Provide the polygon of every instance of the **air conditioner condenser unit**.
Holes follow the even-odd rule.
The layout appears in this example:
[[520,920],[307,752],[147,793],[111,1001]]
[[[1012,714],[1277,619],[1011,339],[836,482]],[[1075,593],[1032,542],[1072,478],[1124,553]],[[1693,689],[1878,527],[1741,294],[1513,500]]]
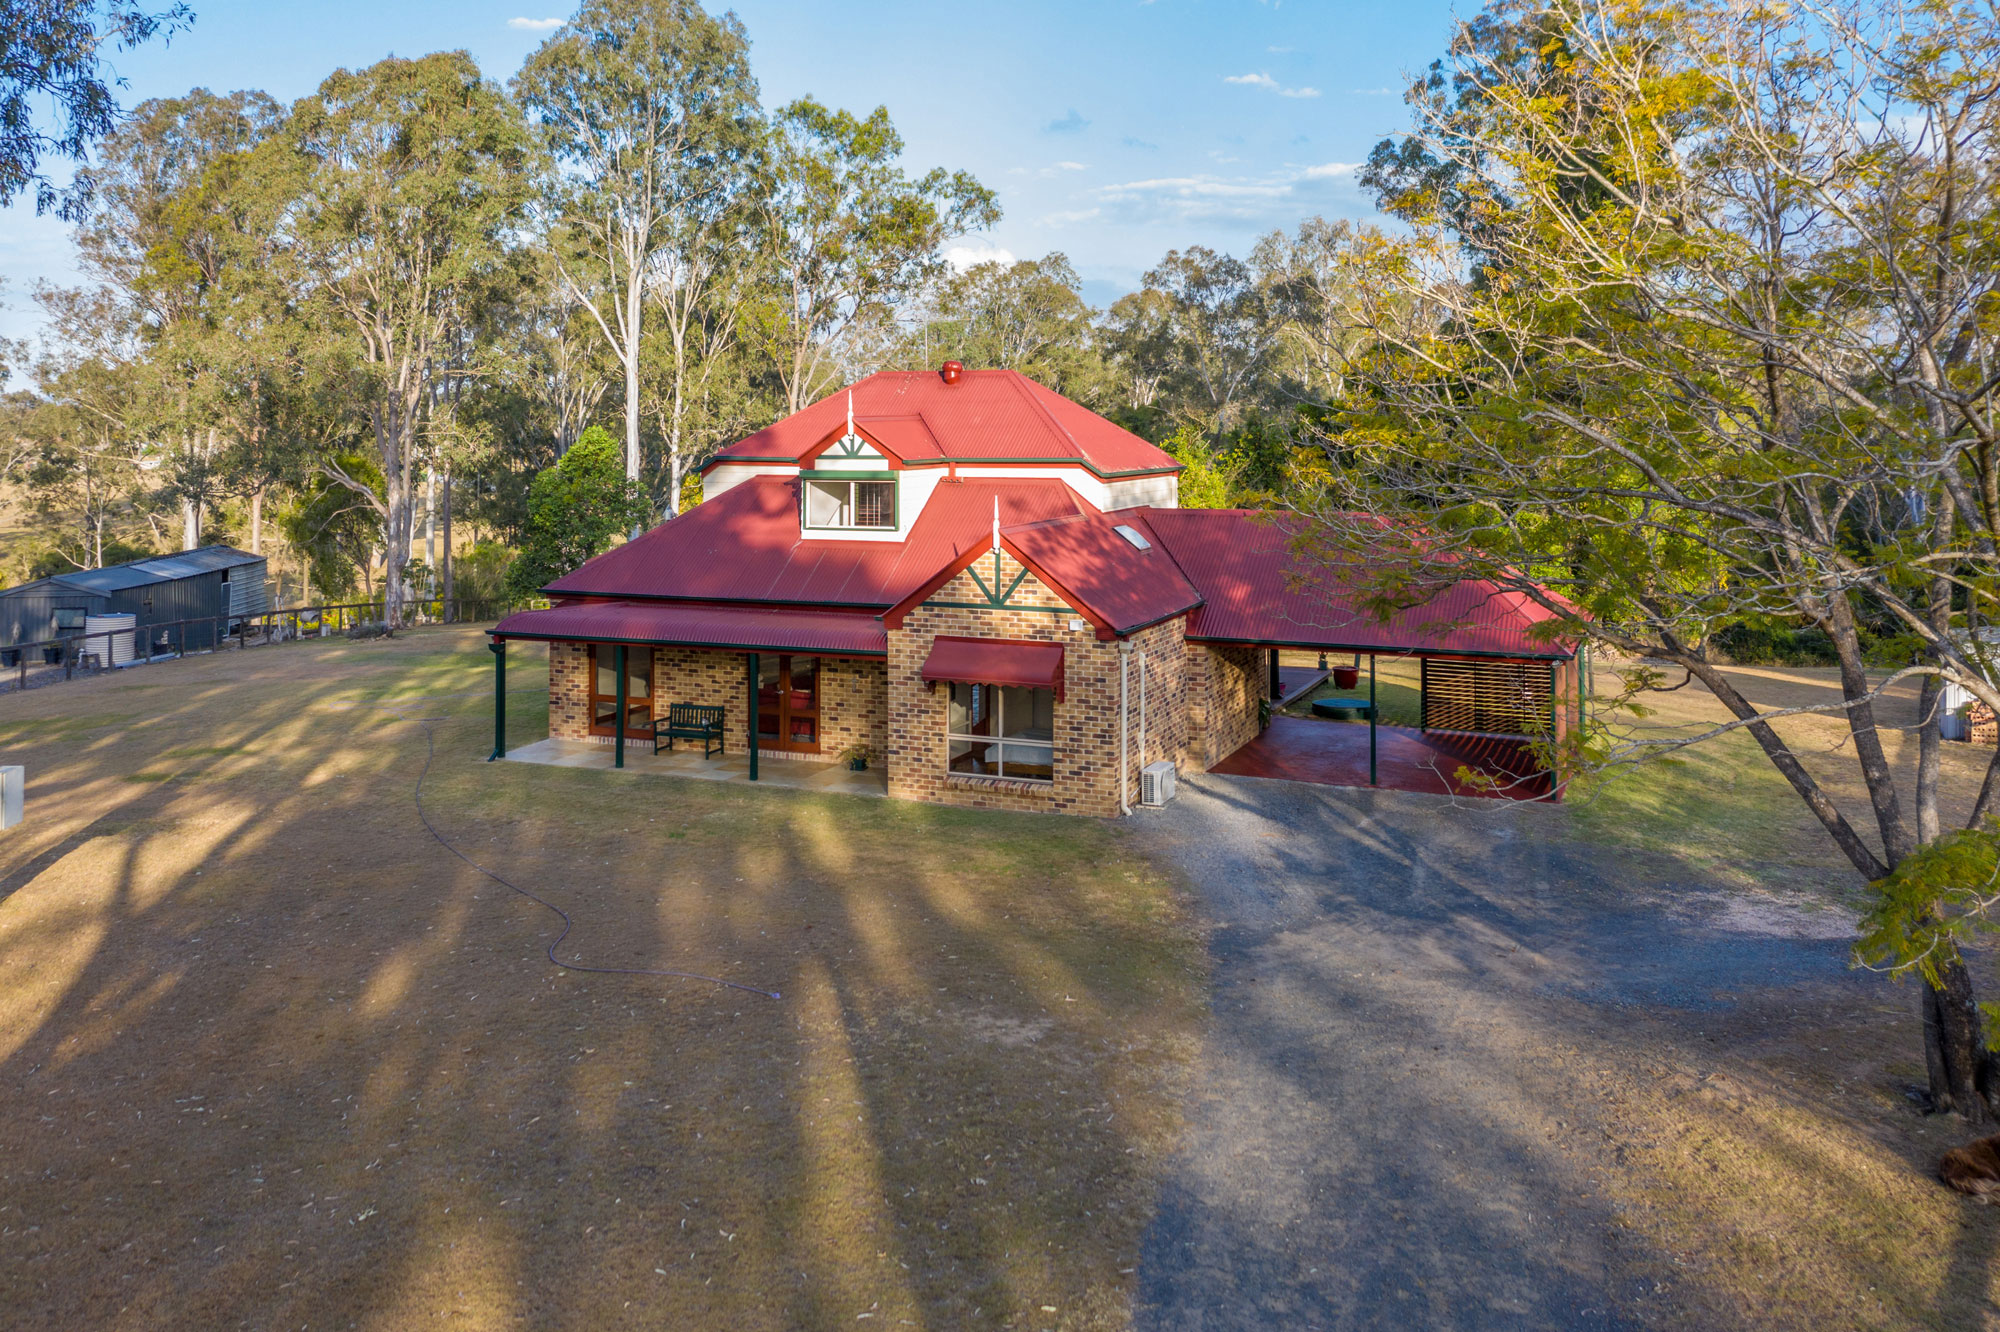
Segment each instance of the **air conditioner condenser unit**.
[[1148,807],[1161,807],[1173,799],[1176,793],[1176,769],[1172,760],[1159,760],[1146,765],[1141,774],[1141,804]]

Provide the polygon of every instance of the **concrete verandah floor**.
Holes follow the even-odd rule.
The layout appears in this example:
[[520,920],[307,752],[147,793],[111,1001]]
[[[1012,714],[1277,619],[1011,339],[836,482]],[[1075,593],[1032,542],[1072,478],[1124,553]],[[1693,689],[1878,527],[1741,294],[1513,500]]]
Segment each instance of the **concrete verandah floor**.
[[[1525,742],[1495,737],[1459,737],[1383,725],[1377,732],[1377,787],[1384,789],[1434,794],[1495,796],[1514,799],[1540,799],[1548,794],[1548,779],[1537,772],[1534,757]],[[1270,727],[1209,770],[1218,774],[1282,779],[1327,785],[1362,787],[1369,786],[1368,727],[1365,723],[1326,721],[1278,715],[1270,718]],[[1497,789],[1466,788],[1455,776],[1461,765],[1500,779]]]
[[[759,761],[758,785],[866,796],[886,796],[886,771],[876,766],[856,773],[840,762],[763,757]],[[681,747],[655,755],[650,740],[637,744],[627,742],[624,772],[715,781],[749,781],[749,759],[745,754],[726,754],[704,759],[699,749]],[[611,770],[614,766],[614,745],[549,738],[508,751],[506,760],[563,767]]]

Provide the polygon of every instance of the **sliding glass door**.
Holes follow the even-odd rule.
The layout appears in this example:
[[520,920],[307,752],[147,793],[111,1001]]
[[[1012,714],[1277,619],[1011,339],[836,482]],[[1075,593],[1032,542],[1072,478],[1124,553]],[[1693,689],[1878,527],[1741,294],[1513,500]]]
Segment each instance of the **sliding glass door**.
[[[592,734],[610,736],[616,733],[617,705],[617,645],[596,643],[591,649],[592,656],[590,710]],[[644,646],[626,646],[626,731],[629,738],[641,732],[649,735],[652,722],[652,701],[650,695],[652,671],[652,649]]]

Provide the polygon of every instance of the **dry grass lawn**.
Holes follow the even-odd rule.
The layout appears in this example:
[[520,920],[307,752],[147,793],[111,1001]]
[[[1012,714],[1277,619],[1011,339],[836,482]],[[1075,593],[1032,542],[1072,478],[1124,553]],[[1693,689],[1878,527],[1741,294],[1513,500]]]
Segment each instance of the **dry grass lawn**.
[[[1615,1009],[1550,1034],[1539,1057],[1564,1071],[1575,1090],[1577,1115],[1562,1114],[1548,1134],[1550,1149],[1581,1160],[1608,1150],[1616,1166],[1601,1183],[1639,1249],[1665,1257],[1668,1297],[1653,1309],[1648,1324],[1675,1329],[2000,1329],[2000,1211],[1947,1192],[1933,1178],[1938,1156],[1979,1133],[1954,1116],[1924,1116],[1909,1095],[1926,1081],[1914,983],[1782,993],[1693,993],[1686,1009]],[[1786,933],[1844,946],[1869,890],[1748,735],[1740,732],[1576,791],[1562,808],[1531,812],[1537,834],[1604,848],[1624,890],[1636,901],[1682,900],[1699,913],[1724,896],[1723,941]],[[1785,719],[1776,727],[1871,844],[1880,841],[1841,713]],[[1728,671],[1739,690],[1766,710],[1839,701],[1835,669],[1744,667]],[[1652,714],[1635,724],[1645,734],[1693,734],[1728,719],[1726,711],[1701,685],[1643,697]],[[1918,687],[1912,681],[1892,691],[1876,717],[1907,802],[1914,774]],[[1955,742],[1944,747],[1943,814],[1952,827],[1968,814],[1993,751]],[[1383,658],[1379,669],[1385,709],[1415,710],[1416,666]],[[1982,998],[2000,998],[2000,971],[1990,950],[1973,963]],[[1614,666],[1599,662],[1599,691],[1615,689]],[[1465,801],[1463,816],[1485,816],[1483,802]],[[1286,654],[1286,664],[1310,665],[1311,654]]]
[[[878,800],[483,762],[490,743],[489,659],[475,630],[430,630],[387,643],[311,642],[175,663],[0,699],[0,758],[30,767],[29,818],[0,847],[0,1321],[18,1328],[1118,1327],[1126,1323],[1132,1271],[1202,1009],[1201,945],[1172,880],[1128,851],[1121,829],[1092,821],[977,814]],[[579,922],[562,955],[598,964],[695,970],[782,992],[780,1002],[696,982],[558,972],[541,956],[554,918],[455,861],[422,830],[411,801],[426,749],[422,717],[440,717],[425,805],[465,853],[560,902]],[[510,739],[522,744],[545,731],[537,660],[516,648]]]
[[[2000,1214],[1942,1189],[1933,1178],[1938,1156],[1978,1133],[1956,1117],[1922,1115],[1908,1094],[1925,1083],[1915,985],[1870,986],[1844,996],[1722,996],[1696,1020],[1655,1024],[1640,1015],[1623,1031],[1601,1035],[1623,1046],[1619,1080],[1595,1080],[1625,1170],[1612,1186],[1632,1227],[1675,1260],[1688,1290],[1707,1294],[1670,1321],[1682,1327],[2000,1328]],[[1572,837],[1626,851],[1658,872],[1660,886],[1729,892],[1732,928],[1746,936],[1787,931],[1842,943],[1869,897],[1866,886],[1747,734],[1737,733],[1583,792],[1566,812]],[[1834,713],[1782,720],[1776,728],[1871,843],[1880,844],[1844,715]],[[1838,701],[1835,669],[1742,667],[1729,672],[1737,688],[1763,709]],[[1698,684],[1648,696],[1648,731],[1695,733],[1727,718],[1720,704]],[[1876,717],[1908,801],[1916,756],[1917,685],[1893,690]],[[1967,815],[1993,751],[1964,743],[1944,746],[1943,811],[1949,827]],[[1974,962],[1983,996],[2000,998],[2000,978],[1988,953]]]

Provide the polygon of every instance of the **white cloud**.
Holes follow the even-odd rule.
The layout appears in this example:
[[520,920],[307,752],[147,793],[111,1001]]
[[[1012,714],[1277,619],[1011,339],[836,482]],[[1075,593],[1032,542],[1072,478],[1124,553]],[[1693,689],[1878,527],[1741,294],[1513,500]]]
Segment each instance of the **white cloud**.
[[1059,227],[1094,220],[1102,214],[1102,208],[1094,207],[1080,210],[1061,211],[1045,215],[1040,221],[1044,225]]
[[1369,96],[1394,96],[1397,90],[1387,87],[1368,89],[1349,89],[1350,95]]
[[947,263],[955,272],[963,272],[979,264],[992,262],[1009,265],[1017,262],[1016,256],[1005,248],[983,244],[961,244],[948,247],[943,255]]
[[1088,169],[1086,164],[1070,161],[1060,161],[1055,164],[1056,169],[1064,171],[1082,171]]
[[1262,175],[1229,175],[1205,173],[1134,180],[1101,187],[1092,192],[1117,222],[1176,222],[1219,219],[1284,226],[1313,211],[1351,208],[1355,202],[1346,183],[1357,170],[1356,164],[1331,162],[1313,165],[1291,165]]
[[1287,88],[1267,73],[1260,72],[1234,76],[1224,76],[1223,81],[1227,84],[1260,88],[1288,98],[1316,98],[1322,95],[1318,89],[1310,87]]
[[565,20],[560,18],[541,18],[515,17],[507,20],[507,26],[514,29],[536,32],[548,32],[563,26]]

